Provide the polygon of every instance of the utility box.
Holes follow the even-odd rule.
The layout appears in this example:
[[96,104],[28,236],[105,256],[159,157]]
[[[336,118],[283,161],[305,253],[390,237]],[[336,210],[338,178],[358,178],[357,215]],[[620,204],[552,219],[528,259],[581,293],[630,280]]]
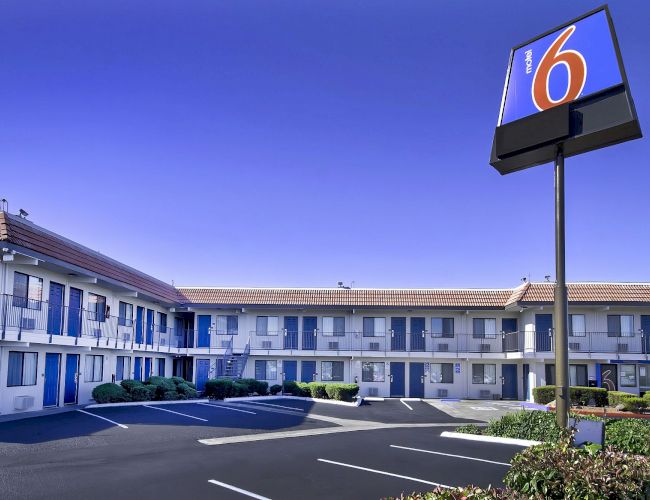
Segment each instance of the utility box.
[[34,396],[14,396],[14,410],[28,410],[34,406]]

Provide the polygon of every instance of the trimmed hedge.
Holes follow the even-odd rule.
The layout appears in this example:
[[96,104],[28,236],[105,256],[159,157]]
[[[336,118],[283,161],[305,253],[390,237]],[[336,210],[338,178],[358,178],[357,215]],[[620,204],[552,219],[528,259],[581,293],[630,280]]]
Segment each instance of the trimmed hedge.
[[513,413],[507,414],[500,418],[495,420],[491,420],[488,425],[483,431],[485,435],[502,437],[523,439],[547,442],[556,442],[559,438],[562,430],[557,426],[555,413],[543,411],[519,411]]
[[215,399],[224,399],[227,397],[231,397],[233,390],[233,381],[229,379],[211,379],[206,382],[205,387],[205,394],[208,398]]
[[631,398],[636,397],[636,395],[634,394],[622,391],[608,391],[608,397],[609,405],[614,407],[624,403],[625,400]]
[[327,384],[318,382],[312,382],[308,384],[311,397],[315,398],[324,399],[328,399],[326,388]]
[[288,381],[284,381],[282,387],[282,392],[293,396],[306,397],[310,397],[311,393],[309,388],[309,384],[302,382]]
[[268,382],[264,381],[259,381],[255,379],[250,378],[248,379],[240,379],[236,381],[238,383],[247,387],[248,392],[252,394],[255,393],[259,395],[268,395]]
[[134,387],[141,387],[144,385],[142,382],[131,379],[124,379],[126,380],[122,380],[120,384],[126,391],[130,393]]
[[126,402],[131,401],[131,398],[127,391],[122,386],[112,383],[105,383],[97,386],[93,389],[92,394],[93,399],[98,403],[102,404],[105,403]]
[[272,395],[276,395],[282,391],[282,386],[278,384],[275,384],[270,387],[270,394]]
[[[571,405],[588,406],[593,401],[595,405],[599,407],[606,406],[608,402],[608,391],[604,388],[597,388],[577,386],[571,386],[570,393]],[[542,404],[547,404],[555,400],[555,395],[556,385],[550,385],[533,388],[533,395],[535,403]]]
[[623,400],[623,406],[625,411],[640,412],[648,407],[648,401],[643,398],[637,397],[630,397],[632,398],[627,398]]
[[351,402],[358,393],[360,387],[356,384],[330,383],[325,386],[327,395],[329,398],[334,400]]

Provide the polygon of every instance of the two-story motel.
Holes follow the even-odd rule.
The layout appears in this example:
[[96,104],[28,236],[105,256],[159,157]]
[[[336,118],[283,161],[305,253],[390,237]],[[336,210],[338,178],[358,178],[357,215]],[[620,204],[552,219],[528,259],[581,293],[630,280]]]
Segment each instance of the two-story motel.
[[[195,382],[200,391],[207,380],[218,376],[253,377],[278,385],[284,380],[357,382],[362,396],[446,398],[531,399],[532,387],[554,383],[553,283],[524,283],[513,289],[394,289],[174,287],[7,212],[0,212],[0,414],[91,402],[91,391],[97,384],[131,378],[145,381],[150,375],[179,376]],[[650,322],[650,284],[622,283],[570,283],[570,384],[593,385],[638,393],[650,390]]]

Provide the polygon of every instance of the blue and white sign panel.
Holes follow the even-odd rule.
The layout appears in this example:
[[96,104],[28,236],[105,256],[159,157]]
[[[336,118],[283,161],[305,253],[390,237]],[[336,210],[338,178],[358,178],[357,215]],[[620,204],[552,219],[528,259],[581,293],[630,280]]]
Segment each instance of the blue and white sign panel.
[[599,92],[623,82],[613,38],[606,11],[602,9],[571,24],[517,48],[513,52],[500,115],[499,126],[573,100]]

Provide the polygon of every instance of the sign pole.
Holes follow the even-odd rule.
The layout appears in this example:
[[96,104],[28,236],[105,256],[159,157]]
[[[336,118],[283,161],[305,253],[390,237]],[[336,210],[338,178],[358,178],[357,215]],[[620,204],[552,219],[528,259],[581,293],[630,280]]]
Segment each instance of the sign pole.
[[568,428],[569,406],[570,406],[569,383],[568,334],[568,303],[565,268],[565,193],[564,156],[562,146],[557,147],[555,162],[555,233],[556,267],[556,281],[554,295],[555,329],[555,351],[556,389],[556,420],[559,427]]

